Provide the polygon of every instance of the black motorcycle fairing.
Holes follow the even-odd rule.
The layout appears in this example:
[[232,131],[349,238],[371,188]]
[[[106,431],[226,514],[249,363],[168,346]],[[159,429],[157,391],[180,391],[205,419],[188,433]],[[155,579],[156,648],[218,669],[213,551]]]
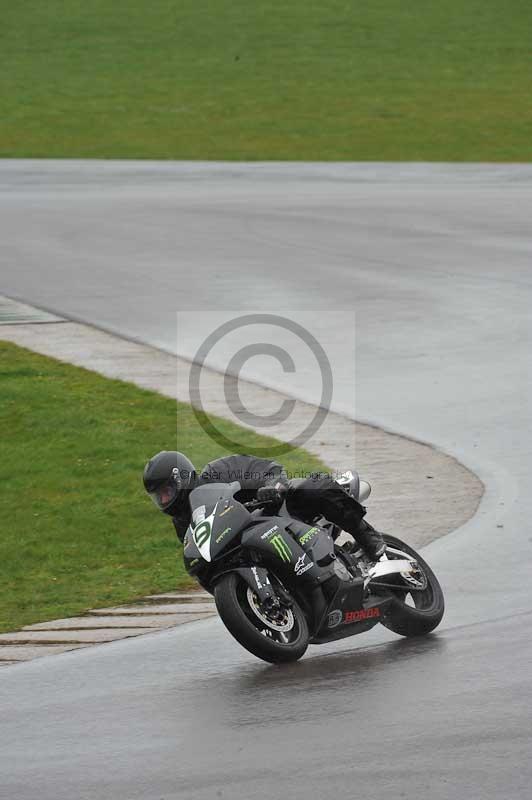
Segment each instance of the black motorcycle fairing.
[[285,525],[287,529],[314,562],[320,566],[326,566],[332,563],[336,558],[334,542],[330,532],[327,528],[316,524],[312,526],[293,519]]
[[234,495],[240,488],[240,484],[236,482],[230,484],[207,484],[192,491],[189,499],[193,520],[185,535],[183,557],[188,574],[194,575],[203,587],[211,591],[211,584],[229,568],[264,564],[280,574],[284,582],[294,588],[298,585],[318,585],[332,577],[334,573],[328,566],[334,559],[334,544],[328,532],[290,517],[265,516],[257,511],[252,513],[242,504],[235,500]]
[[234,499],[234,495],[240,488],[238,481],[230,484],[209,484],[198,487],[191,492],[189,498],[193,521],[187,530],[184,540],[184,554],[185,560],[203,559],[207,562],[213,561],[240,533],[243,528],[254,519],[245,506]]
[[358,578],[349,586],[341,582],[335,595],[329,603],[326,611],[323,615],[318,628],[311,638],[311,643],[316,644],[325,643],[367,631],[379,623],[384,610],[391,602],[391,598],[384,598],[371,595],[364,600],[364,590],[362,578]]
[[[317,552],[326,563],[320,565],[314,558],[313,547],[303,548],[290,527],[299,526],[303,532],[311,530],[310,526],[286,518],[276,517],[263,518],[242,532],[241,548],[260,555],[266,564],[279,573],[282,578],[290,584],[319,585],[335,574],[329,564],[334,560],[334,544],[325,533]],[[320,537],[316,537],[316,542]]]

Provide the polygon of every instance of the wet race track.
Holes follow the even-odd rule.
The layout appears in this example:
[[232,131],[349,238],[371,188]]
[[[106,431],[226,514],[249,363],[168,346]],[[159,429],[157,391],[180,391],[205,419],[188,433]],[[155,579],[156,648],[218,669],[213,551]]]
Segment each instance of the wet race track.
[[[383,629],[310,650],[300,663],[270,668],[242,650],[215,620],[3,669],[0,675],[0,797],[48,800],[63,798],[259,798],[354,797],[527,798],[530,790],[532,663],[530,362],[532,285],[532,171],[531,167],[348,166],[229,166],[8,162],[0,164],[1,278],[0,292],[157,346],[191,355],[186,329],[176,346],[175,309],[293,312],[327,308],[316,320],[315,334],[342,343],[333,312],[356,311],[357,395],[353,416],[429,442],[458,457],[484,480],[486,492],[478,513],[469,523],[423,550],[443,584],[448,610],[438,633],[424,640],[402,640]],[[352,397],[338,374],[334,404],[345,412]],[[310,395],[313,387],[303,375],[297,392]]]

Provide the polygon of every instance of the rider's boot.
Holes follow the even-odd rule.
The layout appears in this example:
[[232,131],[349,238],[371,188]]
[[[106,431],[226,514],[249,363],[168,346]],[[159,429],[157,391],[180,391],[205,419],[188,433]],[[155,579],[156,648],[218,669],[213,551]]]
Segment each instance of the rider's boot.
[[358,543],[363,549],[366,555],[373,561],[377,561],[386,551],[386,546],[382,535],[369,524],[365,520],[361,520],[358,531],[352,533]]

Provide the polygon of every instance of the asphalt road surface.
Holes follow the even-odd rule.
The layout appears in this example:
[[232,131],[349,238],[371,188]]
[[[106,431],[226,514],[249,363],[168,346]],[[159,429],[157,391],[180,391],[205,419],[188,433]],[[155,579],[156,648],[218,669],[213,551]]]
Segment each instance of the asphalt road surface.
[[[356,312],[356,405],[341,373],[335,374],[335,407],[359,418],[428,441],[460,458],[480,476],[487,488],[478,514],[466,525],[423,551],[443,583],[448,611],[437,634],[420,641],[404,641],[381,628],[337,644],[311,648],[301,663],[281,668],[261,664],[231,641],[218,620],[3,669],[0,675],[0,795],[18,800],[72,798],[297,798],[335,796],[409,797],[421,792],[429,798],[528,798],[531,778],[532,621],[531,435],[532,170],[531,166],[237,165],[101,164],[0,162],[1,292],[169,350],[193,353],[193,324],[176,339],[175,309],[194,310],[199,326],[206,311],[314,312],[316,334],[336,349],[345,344],[333,312]],[[297,375],[293,392],[311,398],[315,374]],[[274,386],[282,380],[273,363],[260,376]]]

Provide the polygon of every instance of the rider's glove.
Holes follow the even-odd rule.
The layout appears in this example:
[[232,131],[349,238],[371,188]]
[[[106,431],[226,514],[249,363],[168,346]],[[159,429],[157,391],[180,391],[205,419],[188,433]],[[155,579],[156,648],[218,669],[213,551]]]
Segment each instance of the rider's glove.
[[268,502],[279,506],[282,504],[286,490],[283,484],[279,483],[274,486],[263,486],[258,489],[256,494],[258,502]]

